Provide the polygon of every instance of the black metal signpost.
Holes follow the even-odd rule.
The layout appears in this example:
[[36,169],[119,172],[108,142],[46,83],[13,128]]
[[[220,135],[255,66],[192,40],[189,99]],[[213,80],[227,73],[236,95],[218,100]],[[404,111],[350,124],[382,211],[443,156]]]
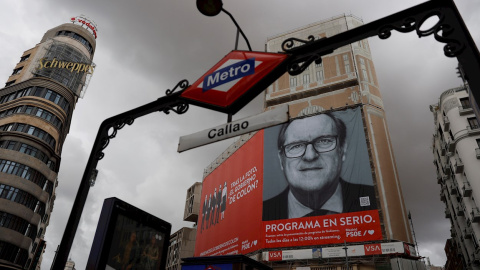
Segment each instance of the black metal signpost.
[[[331,37],[314,41],[313,35],[306,40],[291,38],[284,41],[282,45],[283,52],[289,56],[285,61],[229,106],[224,108],[187,99],[181,96],[182,92],[190,86],[187,80],[180,81],[173,90],[167,90],[165,96],[142,106],[107,119],[101,124],[83,175],[57,254],[52,266],[53,270],[63,270],[66,264],[90,187],[90,178],[98,163],[104,156],[103,150],[108,146],[110,140],[116,136],[118,130],[133,123],[135,119],[157,111],[163,112],[167,114],[171,111],[182,114],[188,110],[190,104],[229,114],[235,114],[272,83],[286,72],[292,75],[297,75],[301,73],[313,62],[320,63],[322,56],[330,53],[338,48],[369,37],[377,36],[382,39],[386,39],[391,36],[392,29],[402,33],[415,31],[419,37],[425,37],[431,35],[438,41],[445,44],[443,53],[448,57],[456,57],[463,68],[466,80],[471,88],[474,99],[480,102],[480,54],[461,16],[452,0],[432,0],[427,2]],[[431,17],[438,17],[438,22],[428,30],[420,30],[423,23]],[[305,44],[294,48],[294,42]]]

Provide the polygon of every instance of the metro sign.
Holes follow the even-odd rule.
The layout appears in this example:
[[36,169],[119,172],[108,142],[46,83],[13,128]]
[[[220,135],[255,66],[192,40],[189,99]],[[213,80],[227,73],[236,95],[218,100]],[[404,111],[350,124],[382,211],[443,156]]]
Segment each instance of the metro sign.
[[189,100],[189,103],[199,106],[227,113],[235,113],[250,101],[286,71],[284,64],[288,54],[243,51],[232,51],[193,84],[186,89],[181,95],[181,97]]

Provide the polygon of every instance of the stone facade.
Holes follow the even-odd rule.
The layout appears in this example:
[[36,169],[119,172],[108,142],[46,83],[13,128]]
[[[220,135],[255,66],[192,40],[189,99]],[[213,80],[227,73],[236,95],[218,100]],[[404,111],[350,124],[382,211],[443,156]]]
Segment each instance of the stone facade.
[[[68,56],[73,54],[84,57],[90,65],[93,56],[96,42],[92,34],[81,26],[70,23],[58,26],[46,32],[40,43],[23,53],[11,76],[7,80],[5,87],[0,90],[0,235],[0,265],[8,266],[14,269],[23,269],[27,267],[38,268],[41,258],[35,258],[36,250],[43,238],[53,210],[55,198],[55,190],[59,182],[58,173],[61,160],[62,146],[69,131],[72,114],[79,97],[78,93],[83,87],[88,74],[80,74],[50,67],[50,77],[40,76],[38,72],[40,59],[53,59],[75,62],[76,58]],[[70,76],[77,76],[75,90],[69,87]],[[60,56],[51,51],[56,45],[66,52]]]

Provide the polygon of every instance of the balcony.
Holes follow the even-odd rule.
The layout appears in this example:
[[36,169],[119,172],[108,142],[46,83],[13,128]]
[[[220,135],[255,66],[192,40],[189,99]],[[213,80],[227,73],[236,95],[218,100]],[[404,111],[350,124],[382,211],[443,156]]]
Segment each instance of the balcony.
[[446,196],[444,192],[443,193],[443,189],[440,193],[440,198],[442,202],[445,202],[446,200]]
[[450,234],[452,238],[456,237],[456,233],[455,229],[451,228],[453,229],[450,229],[451,234]]
[[463,232],[465,240],[466,239],[470,239],[472,238],[473,230],[471,227],[466,227]]
[[442,176],[438,175],[437,176],[437,184],[443,184],[444,181],[443,180]]
[[449,208],[445,209],[445,218],[451,218],[451,214],[449,209],[447,209]]
[[456,208],[457,217],[458,216],[465,216],[465,213],[463,207],[460,205],[459,204]]
[[478,207],[474,207],[471,212],[471,214],[472,222],[479,223],[480,221],[480,209],[479,211]]
[[441,156],[444,156],[446,154],[447,144],[446,142],[442,142],[441,145],[440,150]]
[[458,195],[458,187],[454,181],[453,183],[450,187],[450,194],[453,195]]
[[455,160],[455,166],[454,164],[455,173],[460,174],[458,173],[463,173],[464,169],[464,165],[462,161],[459,157],[456,157]]
[[477,126],[476,125],[472,126],[468,125],[470,126],[467,126],[467,131],[468,135],[476,135],[480,134],[480,128]]
[[450,122],[447,116],[443,116],[444,127],[444,131],[447,132],[450,130]]
[[471,107],[467,107],[459,106],[458,109],[459,109],[459,113],[461,116],[473,113],[473,109]]
[[444,172],[447,176],[451,175],[451,167],[447,164],[448,165],[444,167]]
[[480,159],[480,148],[476,148],[475,150],[476,154],[476,158],[479,159]]
[[449,153],[453,153],[455,150],[455,145],[456,145],[455,141],[451,140],[453,141],[448,142],[447,145],[447,154]]
[[472,189],[471,186],[468,181],[465,181],[464,180],[462,189],[463,193],[463,197],[471,197],[472,193]]
[[480,254],[479,254],[476,252],[472,252],[471,254],[472,262],[476,265],[478,265],[480,262]]

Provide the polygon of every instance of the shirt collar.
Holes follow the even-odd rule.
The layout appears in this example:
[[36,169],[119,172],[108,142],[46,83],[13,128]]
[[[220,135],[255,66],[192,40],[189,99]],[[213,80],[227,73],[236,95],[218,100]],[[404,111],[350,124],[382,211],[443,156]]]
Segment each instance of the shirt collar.
[[[302,217],[308,214],[314,210],[302,204],[298,201],[289,189],[288,198],[288,218],[295,218]],[[334,193],[324,204],[321,209],[330,211],[332,214],[337,213],[343,213],[343,200],[341,184],[339,183]]]

